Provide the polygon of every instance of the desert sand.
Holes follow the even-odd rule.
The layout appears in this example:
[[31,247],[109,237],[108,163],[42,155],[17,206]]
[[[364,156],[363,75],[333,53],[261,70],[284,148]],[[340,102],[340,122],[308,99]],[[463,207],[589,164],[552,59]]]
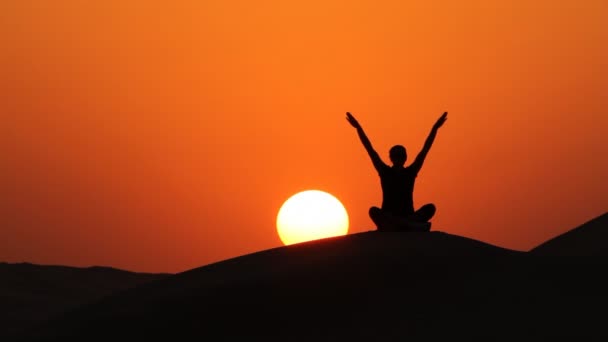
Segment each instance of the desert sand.
[[226,260],[170,276],[164,276],[120,289],[96,299],[92,298],[25,329],[14,339],[25,341],[61,341],[152,340],[289,340],[406,340],[487,339],[497,341],[562,339],[595,340],[608,338],[603,314],[608,302],[608,280],[604,280],[608,262],[608,212],[548,241],[529,251],[517,251],[438,231],[427,233],[383,233],[372,231],[271,249]]

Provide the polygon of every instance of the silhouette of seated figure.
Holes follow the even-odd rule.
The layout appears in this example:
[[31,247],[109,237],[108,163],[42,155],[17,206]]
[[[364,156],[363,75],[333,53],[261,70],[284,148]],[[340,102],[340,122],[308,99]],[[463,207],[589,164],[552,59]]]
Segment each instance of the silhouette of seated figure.
[[430,231],[430,220],[434,215],[436,211],[435,205],[431,203],[423,205],[418,210],[414,210],[413,195],[415,180],[435,139],[437,132],[447,119],[447,112],[444,112],[434,125],[421,150],[411,165],[407,167],[404,166],[407,159],[407,151],[403,145],[394,145],[388,153],[393,166],[385,164],[373,147],[361,126],[351,113],[347,112],[347,119],[352,126],[357,129],[358,136],[369,155],[374,166],[380,177],[382,192],[382,208],[371,207],[369,211],[370,217],[376,225],[379,231]]

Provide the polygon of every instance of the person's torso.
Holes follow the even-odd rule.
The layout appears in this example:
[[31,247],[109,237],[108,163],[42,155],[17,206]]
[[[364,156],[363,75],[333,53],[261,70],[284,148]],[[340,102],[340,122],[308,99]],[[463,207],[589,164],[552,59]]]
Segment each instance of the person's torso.
[[410,167],[400,168],[386,167],[380,174],[383,197],[382,205],[382,209],[394,214],[402,216],[414,213],[413,200],[414,183],[416,176]]

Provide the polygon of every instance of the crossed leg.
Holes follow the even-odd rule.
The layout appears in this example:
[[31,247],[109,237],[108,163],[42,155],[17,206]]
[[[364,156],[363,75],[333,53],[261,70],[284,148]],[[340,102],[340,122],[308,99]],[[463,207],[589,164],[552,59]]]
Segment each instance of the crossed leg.
[[426,222],[430,220],[434,215],[436,212],[436,207],[434,204],[430,203],[426,204],[421,207],[410,216],[409,219],[418,222]]
[[[429,221],[434,215],[436,211],[436,206],[431,203],[424,205],[421,207],[411,215],[407,217],[399,217],[383,211],[381,208],[375,207],[371,207],[369,210],[369,215],[373,222],[376,224],[378,231],[392,231],[403,230],[398,227],[408,222],[425,223]],[[427,224],[423,229],[428,231],[430,228],[430,223]]]

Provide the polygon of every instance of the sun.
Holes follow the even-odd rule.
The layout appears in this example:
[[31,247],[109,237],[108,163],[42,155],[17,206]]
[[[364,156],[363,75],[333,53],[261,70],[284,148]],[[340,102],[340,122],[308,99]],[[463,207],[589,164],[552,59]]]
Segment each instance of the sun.
[[332,195],[326,192],[318,190],[307,190],[298,193],[287,199],[278,212],[276,223],[279,236],[282,242],[287,245],[330,237],[346,235],[348,231],[349,221],[348,215],[346,209],[338,199]]

